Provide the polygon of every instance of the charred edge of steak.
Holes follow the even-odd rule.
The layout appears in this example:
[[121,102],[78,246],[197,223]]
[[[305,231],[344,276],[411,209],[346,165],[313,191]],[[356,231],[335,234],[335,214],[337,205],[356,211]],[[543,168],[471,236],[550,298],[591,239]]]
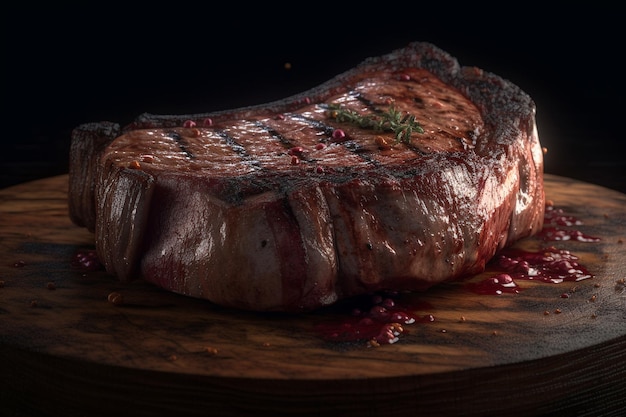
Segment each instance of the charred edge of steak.
[[428,42],[413,42],[406,47],[378,57],[370,57],[354,68],[336,76],[330,80],[307,91],[277,101],[235,109],[213,112],[182,115],[161,115],[144,113],[124,127],[123,131],[143,128],[180,126],[186,120],[200,121],[210,118],[217,122],[240,118],[247,118],[251,115],[271,115],[293,111],[308,102],[322,103],[331,96],[349,91],[354,83],[365,76],[366,72],[379,70],[400,71],[405,68],[420,67],[429,71],[446,83],[458,89],[472,101],[481,111],[488,125],[496,126],[507,120],[502,116],[514,114],[519,118],[526,119],[534,117],[535,105],[532,99],[516,85],[498,76],[475,67],[461,67],[456,59],[443,50]]
[[70,149],[68,202],[70,219],[78,226],[85,227],[92,232],[95,230],[96,213],[95,200],[95,185],[98,174],[98,160],[108,145],[120,134],[121,127],[118,123],[104,122],[98,123],[87,123],[77,127],[72,131]]

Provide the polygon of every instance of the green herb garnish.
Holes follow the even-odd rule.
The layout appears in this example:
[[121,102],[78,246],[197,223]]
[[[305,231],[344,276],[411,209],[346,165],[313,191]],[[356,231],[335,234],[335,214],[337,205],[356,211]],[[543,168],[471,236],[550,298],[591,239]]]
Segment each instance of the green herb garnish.
[[416,120],[415,116],[410,114],[403,114],[391,105],[387,111],[377,114],[364,115],[348,109],[336,104],[329,104],[329,116],[340,122],[347,122],[355,125],[361,128],[394,133],[396,142],[403,142],[409,144],[411,141],[411,136],[413,132],[420,133],[424,133],[424,130]]

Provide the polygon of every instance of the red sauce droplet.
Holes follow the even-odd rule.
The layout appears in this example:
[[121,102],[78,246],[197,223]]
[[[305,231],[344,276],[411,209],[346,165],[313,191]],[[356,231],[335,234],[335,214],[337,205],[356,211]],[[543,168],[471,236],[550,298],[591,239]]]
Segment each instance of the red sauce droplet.
[[435,321],[435,317],[433,315],[429,314],[426,315],[421,317],[418,321],[418,322],[423,323],[433,322]]
[[543,282],[548,283],[575,282],[594,277],[586,267],[578,263],[579,258],[569,251],[555,248],[556,247],[548,247],[536,252],[527,251],[519,249],[506,249],[500,252],[488,266],[492,269],[503,270],[513,278],[518,280],[523,279]]
[[546,205],[544,215],[544,228],[536,235],[546,241],[563,241],[574,240],[582,242],[595,242],[600,241],[600,238],[587,235],[578,230],[563,228],[568,227],[581,225],[584,223],[575,217],[564,213],[563,209],[557,208],[552,205]]
[[485,279],[476,283],[468,283],[467,286],[470,290],[478,294],[499,295],[506,293],[518,293],[522,290],[509,274],[502,273]]
[[600,238],[595,237],[587,235],[577,230],[572,230],[562,229],[554,227],[544,227],[537,236],[547,241],[563,241],[574,240],[582,242],[595,242],[600,241]]
[[[429,323],[435,320],[433,316],[429,314],[421,317],[414,312],[419,309],[419,305],[413,305],[392,294],[375,294],[365,297],[357,297],[349,300],[345,300],[332,308],[341,310],[336,318],[316,325],[315,330],[325,340],[333,342],[368,342],[372,345],[395,344],[406,331],[406,326],[412,325],[416,323]],[[424,308],[425,303],[420,307]]]
[[544,213],[544,224],[550,224],[564,226],[583,225],[582,221],[573,216],[565,214],[563,209],[557,208],[552,205],[546,205]]
[[72,260],[72,265],[76,268],[88,271],[92,271],[102,269],[103,267],[98,258],[95,250],[88,249],[84,249],[76,252]]

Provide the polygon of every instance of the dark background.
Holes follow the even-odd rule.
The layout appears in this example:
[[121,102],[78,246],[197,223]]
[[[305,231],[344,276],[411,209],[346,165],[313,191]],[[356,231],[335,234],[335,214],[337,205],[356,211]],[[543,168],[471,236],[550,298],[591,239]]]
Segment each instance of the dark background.
[[106,120],[126,123],[142,112],[174,114],[220,110],[272,101],[306,90],[352,67],[368,57],[384,54],[414,41],[429,41],[454,55],[462,65],[477,66],[511,80],[532,96],[537,105],[537,119],[542,145],[548,148],[545,164],[546,171],[626,192],[623,45],[620,40],[626,16],[620,7],[593,6],[544,9],[525,2],[502,10],[459,7],[447,2],[440,6],[425,6],[417,2],[406,3],[389,2],[338,9],[337,4],[313,3],[249,6],[238,4],[197,8],[176,2],[174,6],[131,9],[88,6],[2,6],[2,52],[3,150],[0,154],[0,188],[39,178],[66,173],[71,129],[81,123]]

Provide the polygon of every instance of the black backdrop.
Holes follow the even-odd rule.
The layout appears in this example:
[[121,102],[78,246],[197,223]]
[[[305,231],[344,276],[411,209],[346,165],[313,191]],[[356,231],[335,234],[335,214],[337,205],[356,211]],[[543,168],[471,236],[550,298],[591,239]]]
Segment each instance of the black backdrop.
[[526,2],[500,9],[459,8],[447,2],[440,6],[395,2],[340,8],[336,4],[316,3],[247,6],[236,3],[199,7],[177,3],[143,8],[56,6],[2,6],[2,51],[3,151],[0,155],[0,187],[66,172],[70,129],[84,122],[107,120],[126,123],[142,112],[170,114],[219,110],[272,101],[308,89],[357,64],[367,57],[386,53],[415,41],[429,41],[456,56],[462,65],[477,66],[511,80],[529,93],[537,103],[540,138],[547,150],[545,171],[603,185],[626,193],[623,61],[624,48],[619,39],[626,16],[620,7],[591,6],[544,9]]

